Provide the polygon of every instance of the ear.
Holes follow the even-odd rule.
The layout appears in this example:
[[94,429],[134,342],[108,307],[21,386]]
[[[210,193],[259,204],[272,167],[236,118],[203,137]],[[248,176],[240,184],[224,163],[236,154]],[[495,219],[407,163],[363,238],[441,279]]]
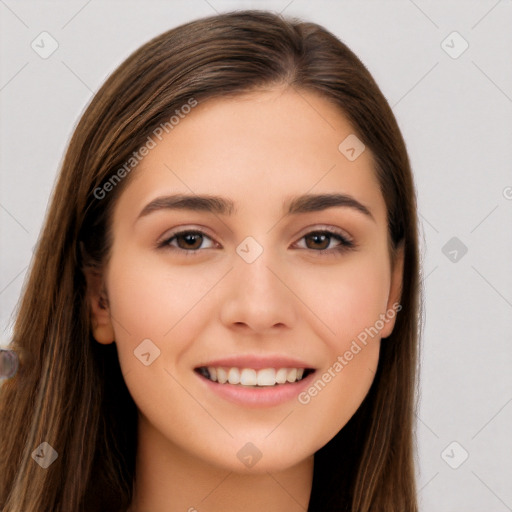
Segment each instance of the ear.
[[403,280],[404,254],[404,245],[402,241],[396,250],[391,273],[391,280],[386,312],[386,319],[384,327],[381,332],[381,338],[386,338],[392,333],[395,323],[397,314],[403,308],[400,304]]
[[84,271],[87,283],[87,303],[88,301],[93,336],[95,340],[102,344],[109,344],[113,342],[115,337],[110,315],[110,311],[108,303],[108,298],[104,286],[102,274],[98,270],[89,267]]

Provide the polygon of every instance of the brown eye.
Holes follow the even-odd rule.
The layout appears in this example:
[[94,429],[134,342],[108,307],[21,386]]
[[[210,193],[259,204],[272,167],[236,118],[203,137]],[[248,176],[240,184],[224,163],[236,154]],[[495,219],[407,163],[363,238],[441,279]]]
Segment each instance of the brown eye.
[[210,237],[201,231],[193,230],[184,230],[179,232],[176,232],[158,244],[158,248],[164,248],[177,251],[182,251],[183,254],[192,255],[200,253],[200,249],[214,248],[215,244]]
[[299,241],[295,243],[295,247],[309,251],[312,255],[325,257],[334,256],[338,256],[357,247],[356,243],[341,231],[328,229],[321,229],[316,231],[311,231],[302,237]]
[[333,255],[356,247],[356,244],[351,240],[347,238],[340,233],[327,230],[322,230],[318,231],[313,231],[303,236],[297,244],[301,248],[310,250],[314,253],[318,253],[324,255]]
[[187,232],[186,233],[177,235],[176,237],[177,245],[182,249],[188,249],[195,250],[199,249],[203,241],[203,235],[199,233]]
[[[324,250],[328,248],[331,240],[331,236],[323,233],[315,233],[306,236],[306,246],[310,249],[317,249]],[[311,244],[307,244],[310,240]]]

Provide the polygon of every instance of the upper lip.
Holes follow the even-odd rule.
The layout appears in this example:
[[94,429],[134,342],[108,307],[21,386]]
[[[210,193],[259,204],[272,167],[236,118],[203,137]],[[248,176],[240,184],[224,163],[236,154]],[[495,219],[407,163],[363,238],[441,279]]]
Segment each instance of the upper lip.
[[245,356],[231,356],[206,362],[197,366],[196,368],[205,367],[227,367],[248,368],[258,370],[268,368],[297,368],[312,369],[312,366],[298,359],[292,358],[285,356],[256,356],[247,355]]

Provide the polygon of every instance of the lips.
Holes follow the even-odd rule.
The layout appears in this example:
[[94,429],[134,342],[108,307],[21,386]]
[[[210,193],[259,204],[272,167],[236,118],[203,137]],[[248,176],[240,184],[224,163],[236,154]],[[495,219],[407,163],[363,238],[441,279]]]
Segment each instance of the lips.
[[239,407],[250,408],[268,408],[277,407],[294,400],[311,384],[315,378],[316,370],[301,361],[284,357],[269,358],[253,357],[231,357],[225,359],[205,362],[193,369],[199,380],[200,389],[205,393],[204,400],[208,400],[212,397],[218,397]]

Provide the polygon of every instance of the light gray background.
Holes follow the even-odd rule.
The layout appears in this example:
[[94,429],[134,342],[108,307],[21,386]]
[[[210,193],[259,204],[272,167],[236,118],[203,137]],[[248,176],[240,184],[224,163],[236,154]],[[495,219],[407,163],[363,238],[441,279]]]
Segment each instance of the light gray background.
[[[512,1],[315,1],[237,1],[197,0],[185,2],[134,1],[26,1],[0,0],[1,32],[1,153],[0,226],[1,232],[0,331],[4,344],[9,339],[14,311],[64,150],[79,116],[92,95],[121,61],[148,39],[188,20],[232,9],[251,8],[268,9],[318,22],[339,36],[367,65],[393,108],[407,143],[417,184],[421,225],[426,314],[421,360],[421,398],[418,416],[418,477],[422,512],[497,512],[512,510],[512,370],[512,136]],[[47,60],[40,57],[30,45],[45,30],[58,42],[58,48]],[[470,47],[454,59],[443,48],[458,53],[464,41],[448,36],[456,30]],[[444,246],[453,237],[458,237],[457,255]],[[467,253],[461,257],[460,244],[467,246]]]

